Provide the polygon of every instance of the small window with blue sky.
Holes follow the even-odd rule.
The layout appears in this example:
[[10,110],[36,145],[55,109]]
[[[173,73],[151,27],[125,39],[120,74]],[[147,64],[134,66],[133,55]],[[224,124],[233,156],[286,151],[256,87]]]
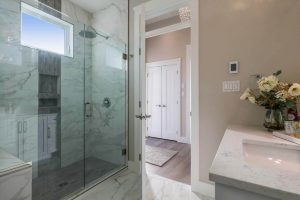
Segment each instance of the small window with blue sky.
[[21,31],[21,44],[25,46],[55,53],[72,57],[73,37],[73,26],[70,24],[60,19],[43,12],[37,9],[26,4],[23,4],[22,7],[21,20],[22,18]]

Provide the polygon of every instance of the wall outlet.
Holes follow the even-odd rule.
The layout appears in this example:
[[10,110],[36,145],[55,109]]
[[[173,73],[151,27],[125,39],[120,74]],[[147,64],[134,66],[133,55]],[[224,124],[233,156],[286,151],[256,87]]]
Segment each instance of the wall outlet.
[[223,92],[239,92],[240,90],[240,81],[224,81],[223,84]]

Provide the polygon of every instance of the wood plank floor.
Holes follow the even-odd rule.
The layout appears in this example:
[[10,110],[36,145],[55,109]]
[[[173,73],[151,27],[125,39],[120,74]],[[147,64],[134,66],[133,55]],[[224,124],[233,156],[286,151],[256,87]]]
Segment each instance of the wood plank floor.
[[187,184],[191,184],[191,149],[189,144],[184,144],[173,141],[166,140],[148,137],[147,139],[146,137],[146,145],[163,148],[178,151],[178,153],[170,160],[164,165],[161,167],[146,163],[146,168],[147,172],[153,173],[160,176],[177,181]]

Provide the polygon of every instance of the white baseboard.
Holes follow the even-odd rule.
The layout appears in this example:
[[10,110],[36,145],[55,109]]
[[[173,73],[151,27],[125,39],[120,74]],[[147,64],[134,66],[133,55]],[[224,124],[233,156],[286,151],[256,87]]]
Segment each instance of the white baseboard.
[[191,187],[193,192],[198,193],[202,195],[210,197],[215,198],[215,186],[216,185],[207,183],[199,181],[198,181],[191,184],[193,185]]
[[179,143],[183,143],[190,144],[190,143],[187,137],[178,137],[178,141]]
[[136,173],[140,173],[140,162],[130,161],[128,161],[128,168],[131,172],[132,171]]

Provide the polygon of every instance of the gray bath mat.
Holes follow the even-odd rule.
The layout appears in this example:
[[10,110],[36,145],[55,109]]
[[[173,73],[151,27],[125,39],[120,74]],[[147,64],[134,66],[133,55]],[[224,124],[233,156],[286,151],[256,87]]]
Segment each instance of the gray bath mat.
[[174,156],[179,152],[171,150],[170,150],[157,147],[154,147],[146,145],[146,162],[151,164],[156,165],[161,167],[162,166]]

